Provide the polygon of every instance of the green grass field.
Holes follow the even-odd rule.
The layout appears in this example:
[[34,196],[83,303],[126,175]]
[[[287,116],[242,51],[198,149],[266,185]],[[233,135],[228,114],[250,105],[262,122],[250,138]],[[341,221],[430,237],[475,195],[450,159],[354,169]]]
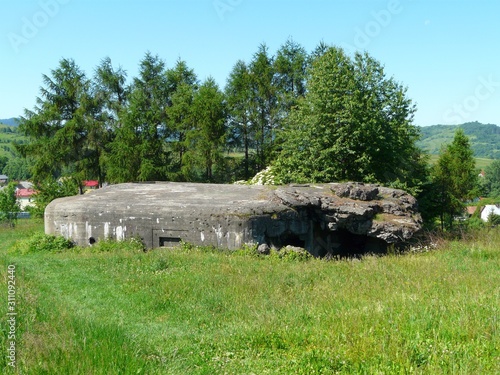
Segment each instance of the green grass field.
[[[481,169],[483,169],[490,165],[494,160],[495,159],[476,158],[475,157],[476,163],[476,168]],[[439,158],[439,155],[430,155],[430,164],[433,165],[436,163]]]
[[[0,273],[4,283],[0,294],[2,355],[0,363],[3,373],[42,374],[494,374],[500,373],[500,234],[498,229],[486,231],[474,239],[461,242],[441,242],[436,250],[399,256],[369,257],[356,261],[291,260],[274,257],[261,258],[244,251],[232,253],[203,249],[157,250],[147,253],[128,250],[101,252],[80,251],[23,253],[24,239],[44,230],[41,222],[20,221],[15,229],[0,227]],[[9,265],[15,265],[17,323],[16,330],[16,371],[9,371],[8,358],[7,285]]]

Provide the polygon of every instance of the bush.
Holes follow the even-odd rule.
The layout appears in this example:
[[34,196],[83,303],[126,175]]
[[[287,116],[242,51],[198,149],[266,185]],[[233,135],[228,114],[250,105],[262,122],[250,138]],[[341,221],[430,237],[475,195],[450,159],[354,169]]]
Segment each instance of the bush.
[[278,258],[282,260],[290,261],[294,261],[298,262],[307,261],[314,257],[306,250],[301,248],[291,246],[287,246],[282,248],[278,251],[271,251],[270,256]]
[[244,256],[258,257],[262,255],[258,251],[258,245],[256,244],[243,244],[243,246],[239,249],[234,252],[234,254]]
[[55,199],[64,197],[77,195],[79,191],[78,185],[74,179],[66,178],[59,181],[49,179],[44,181],[36,187],[37,193],[35,196],[35,207],[30,210],[34,217],[43,218],[46,206]]
[[467,222],[468,228],[472,230],[475,230],[480,229],[484,227],[484,222],[481,218],[472,216]]
[[98,241],[87,249],[91,252],[96,253],[117,252],[121,251],[128,252],[142,252],[147,251],[141,239],[136,237],[120,241],[109,239]]
[[490,226],[495,226],[500,225],[500,215],[495,214],[491,213],[488,217],[488,224],[492,225]]
[[71,249],[75,246],[73,242],[61,236],[46,235],[42,233],[38,233],[27,239],[18,241],[15,243],[11,249],[12,252],[22,254],[44,252],[50,252],[57,253],[65,251]]

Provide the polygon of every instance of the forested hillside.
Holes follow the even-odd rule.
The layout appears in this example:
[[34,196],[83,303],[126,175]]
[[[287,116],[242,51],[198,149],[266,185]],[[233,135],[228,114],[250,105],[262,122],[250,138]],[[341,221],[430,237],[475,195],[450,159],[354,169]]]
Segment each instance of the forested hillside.
[[0,122],[0,174],[5,174],[12,179],[19,180],[27,179],[31,177],[29,170],[29,163],[28,159],[22,158],[15,149],[14,143],[23,144],[27,142],[27,138],[20,133],[17,126],[11,126]]
[[492,124],[482,124],[478,122],[472,122],[459,125],[438,125],[421,127],[422,139],[416,144],[430,154],[435,155],[439,154],[443,145],[451,143],[453,139],[456,130],[459,128],[463,129],[465,135],[469,137],[472,149],[476,158],[500,159],[500,127]]
[[19,125],[19,120],[15,118],[9,118],[7,119],[0,119],[0,124],[16,127]]
[[14,156],[14,147],[12,142],[16,142],[21,143],[27,138],[18,133],[17,127],[10,126],[2,123],[0,123],[0,157],[10,157]]

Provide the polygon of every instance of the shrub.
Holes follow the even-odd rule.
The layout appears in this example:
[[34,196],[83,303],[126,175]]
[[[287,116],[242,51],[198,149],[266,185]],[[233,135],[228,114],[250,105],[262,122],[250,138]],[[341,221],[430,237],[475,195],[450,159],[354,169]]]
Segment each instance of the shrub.
[[270,256],[278,258],[282,260],[291,261],[298,261],[296,262],[308,261],[314,257],[306,250],[301,248],[291,246],[287,246],[282,248],[278,251],[272,251]]
[[141,239],[136,237],[134,237],[122,241],[118,241],[110,239],[102,240],[98,241],[87,249],[91,252],[96,253],[117,252],[121,251],[128,252],[142,252],[147,251]]
[[488,224],[492,225],[490,226],[495,226],[500,224],[500,215],[499,215],[492,213],[488,216]]
[[471,230],[476,230],[480,229],[484,227],[484,223],[482,219],[480,217],[476,217],[472,216],[467,222],[468,228],[473,229]]
[[46,180],[37,186],[37,193],[35,196],[35,206],[30,210],[34,217],[43,218],[46,206],[52,201],[58,198],[77,195],[79,191],[78,185],[74,179],[67,178],[57,181],[50,179]]
[[61,236],[46,235],[42,233],[38,233],[27,239],[18,241],[15,243],[11,249],[12,252],[17,253],[25,254],[29,253],[46,252],[52,252],[57,253],[65,251],[71,249],[75,246],[73,242]]
[[239,249],[234,252],[234,254],[244,256],[258,257],[262,255],[263,254],[259,254],[258,249],[258,245],[256,244],[243,244],[243,246]]

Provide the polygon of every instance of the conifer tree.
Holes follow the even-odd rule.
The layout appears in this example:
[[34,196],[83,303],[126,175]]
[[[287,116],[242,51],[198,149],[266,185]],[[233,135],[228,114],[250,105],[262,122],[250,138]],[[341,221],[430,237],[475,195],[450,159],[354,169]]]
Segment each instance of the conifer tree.
[[37,183],[47,178],[54,178],[64,175],[74,178],[80,186],[82,191],[81,181],[87,178],[95,178],[99,173],[99,166],[101,162],[101,155],[95,146],[102,134],[101,124],[96,120],[96,116],[99,111],[98,104],[91,94],[91,83],[72,59],[62,59],[57,68],[51,71],[51,76],[43,75],[44,86],[40,90],[40,95],[37,99],[37,106],[31,111],[26,109],[25,116],[21,118],[20,131],[29,139],[26,144],[16,145],[23,157],[30,157],[34,162],[32,168],[33,178]]
[[452,143],[443,147],[439,158],[432,172],[433,179],[439,190],[435,192],[439,206],[439,213],[442,229],[446,228],[452,228],[455,216],[460,216],[463,212],[465,202],[475,197],[478,190],[478,178],[475,168],[475,161],[469,140],[460,127],[455,133]]

